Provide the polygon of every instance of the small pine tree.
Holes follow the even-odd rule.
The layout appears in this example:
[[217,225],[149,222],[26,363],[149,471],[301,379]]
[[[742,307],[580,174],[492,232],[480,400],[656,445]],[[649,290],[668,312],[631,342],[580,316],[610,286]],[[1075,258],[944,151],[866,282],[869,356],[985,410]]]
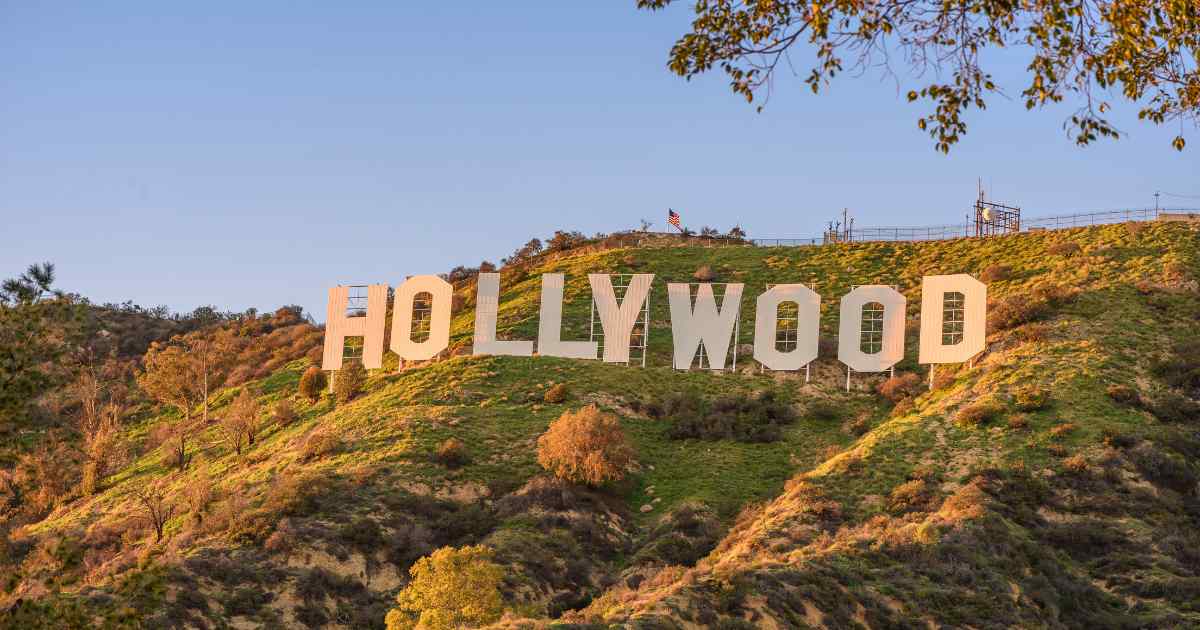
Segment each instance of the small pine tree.
[[335,398],[340,405],[350,401],[360,393],[367,378],[367,372],[360,362],[352,361],[344,364],[341,370],[337,372],[334,382],[334,392]]
[[426,630],[449,630],[487,625],[500,619],[503,609],[500,586],[504,570],[493,561],[493,550],[481,545],[458,548],[444,547],[417,561],[410,570],[412,580],[396,597],[397,606],[387,613],[385,621],[388,630],[419,628]]
[[319,400],[328,383],[326,375],[321,369],[316,366],[311,366],[302,374],[298,388],[300,396],[314,403]]
[[544,468],[563,480],[597,486],[609,481],[618,481],[624,477],[627,468],[633,458],[633,448],[621,429],[618,419],[614,415],[602,412],[593,404],[576,411],[565,411],[538,440],[538,462]]

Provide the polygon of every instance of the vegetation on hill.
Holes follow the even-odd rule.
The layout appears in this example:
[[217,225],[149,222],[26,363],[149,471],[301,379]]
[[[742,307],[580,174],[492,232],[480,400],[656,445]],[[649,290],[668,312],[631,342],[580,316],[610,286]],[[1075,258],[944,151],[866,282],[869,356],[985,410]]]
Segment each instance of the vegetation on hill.
[[[518,627],[803,627],[1193,627],[1200,624],[1200,420],[1194,332],[1200,310],[1200,246],[1195,229],[1183,224],[1127,224],[979,240],[845,244],[810,248],[692,247],[671,238],[609,248],[584,245],[502,268],[500,337],[534,339],[541,272],[565,272],[564,339],[588,338],[588,272],[655,273],[658,280],[688,282],[702,266],[724,281],[747,283],[736,372],[674,371],[666,299],[653,292],[646,368],[550,358],[469,356],[474,297],[471,273],[457,283],[450,351],[426,364],[370,371],[352,395],[336,396],[309,370],[319,357],[320,332],[292,310],[224,318],[168,338],[85,404],[86,387],[55,388],[63,432],[30,434],[1,476],[0,627],[408,627],[419,622]],[[853,284],[896,284],[908,299],[908,350],[894,377],[854,374],[851,390],[827,340],[810,376],[762,372],[744,351],[751,340],[754,298],[767,283],[814,282],[823,298],[822,339],[836,335],[836,300]],[[986,352],[969,365],[939,367],[932,390],[914,356],[922,274],[989,271],[993,322]],[[158,354],[180,348],[182,374],[201,375],[192,344],[219,341],[237,346],[210,376],[208,423],[196,397],[182,407],[142,389]],[[539,442],[553,446],[549,470],[620,472],[592,478],[550,474],[539,460]],[[563,420],[614,429],[605,435],[552,431]],[[571,453],[609,453],[593,467],[570,461]],[[458,598],[464,584],[488,593],[487,601]],[[116,417],[100,413],[110,401],[122,406]]]

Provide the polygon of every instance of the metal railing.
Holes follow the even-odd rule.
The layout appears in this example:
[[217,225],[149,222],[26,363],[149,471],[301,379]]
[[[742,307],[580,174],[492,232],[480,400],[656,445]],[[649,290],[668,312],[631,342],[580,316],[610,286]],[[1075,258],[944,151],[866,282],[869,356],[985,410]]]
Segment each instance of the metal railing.
[[[801,238],[763,238],[750,240],[757,247],[792,247],[815,246],[837,242],[922,241],[952,239],[970,237],[972,233],[972,224],[963,224],[916,227],[879,227],[855,228],[851,234],[839,234],[833,240],[826,236]],[[1061,229],[1135,221],[1154,221],[1165,214],[1196,215],[1200,210],[1189,208],[1146,208],[1141,209],[1109,210],[1033,218],[1022,220],[1021,232]]]

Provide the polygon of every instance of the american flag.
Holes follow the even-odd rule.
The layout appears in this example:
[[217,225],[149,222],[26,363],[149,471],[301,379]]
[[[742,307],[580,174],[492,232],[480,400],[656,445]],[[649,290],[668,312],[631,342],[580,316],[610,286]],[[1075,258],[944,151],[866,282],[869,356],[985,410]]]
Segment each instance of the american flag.
[[668,209],[668,214],[667,223],[674,226],[681,230],[680,215],[672,209]]

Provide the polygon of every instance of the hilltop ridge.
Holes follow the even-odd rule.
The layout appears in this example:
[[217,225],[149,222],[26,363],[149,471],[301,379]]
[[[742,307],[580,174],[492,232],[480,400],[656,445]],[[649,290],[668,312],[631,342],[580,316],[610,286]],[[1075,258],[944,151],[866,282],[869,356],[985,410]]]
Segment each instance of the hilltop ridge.
[[[1200,232],[1186,224],[1132,223],[1000,237],[917,243],[850,243],[807,248],[609,244],[538,257],[502,268],[498,330],[503,338],[536,339],[540,273],[565,273],[563,339],[587,339],[591,308],[586,273],[655,273],[656,282],[691,280],[703,266],[714,282],[745,282],[739,346],[752,342],[753,299],[768,283],[811,282],[822,297],[822,349],[811,375],[762,372],[745,352],[727,373],[672,370],[668,304],[658,283],[652,292],[646,368],[542,357],[470,357],[474,295],[470,277],[457,284],[448,356],[398,371],[394,354],[369,376],[361,396],[337,405],[328,394],[311,403],[295,392],[319,339],[300,323],[275,355],[247,353],[248,371],[210,398],[213,418],[225,418],[244,389],[261,405],[262,430],[241,453],[235,453],[215,425],[195,425],[195,459],[182,471],[173,466],[161,432],[183,421],[178,412],[142,399],[121,425],[129,462],[105,478],[93,495],[68,491],[44,513],[12,530],[5,541],[2,627],[379,627],[415,560],[442,546],[487,545],[504,569],[505,627],[573,626],[658,628],[847,627],[1200,627],[1200,411],[1200,361],[1194,338],[1200,312]],[[855,374],[849,393],[830,341],[836,337],[836,300],[854,284],[894,284],[908,299],[908,322],[916,322],[922,275],[972,273],[989,284],[989,346],[972,365],[940,367],[931,390],[917,361],[914,324],[895,379]],[[598,489],[569,485],[546,475],[536,461],[536,439],[559,414],[591,403],[618,416],[636,451],[636,463],[625,481]],[[680,400],[749,400],[767,391],[794,412],[768,432],[711,437],[664,409]],[[154,486],[172,509],[160,542],[140,514],[137,490]],[[452,467],[438,459],[438,447],[451,437],[465,444],[466,462]],[[283,422],[270,412],[281,399],[293,402],[296,417]],[[546,391],[565,383],[561,401]]]

